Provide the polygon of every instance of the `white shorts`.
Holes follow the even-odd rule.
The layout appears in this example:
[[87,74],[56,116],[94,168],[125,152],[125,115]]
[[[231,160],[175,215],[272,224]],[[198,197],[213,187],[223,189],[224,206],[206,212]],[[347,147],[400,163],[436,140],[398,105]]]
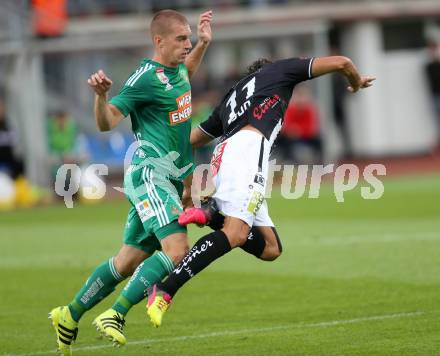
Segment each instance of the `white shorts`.
[[241,130],[230,138],[217,145],[214,151],[211,163],[211,170],[213,175],[216,191],[213,196],[221,212],[225,215],[241,219],[250,226],[274,226],[268,212],[267,204],[264,198],[267,179],[270,148],[269,141],[260,134],[256,132],[248,130]]

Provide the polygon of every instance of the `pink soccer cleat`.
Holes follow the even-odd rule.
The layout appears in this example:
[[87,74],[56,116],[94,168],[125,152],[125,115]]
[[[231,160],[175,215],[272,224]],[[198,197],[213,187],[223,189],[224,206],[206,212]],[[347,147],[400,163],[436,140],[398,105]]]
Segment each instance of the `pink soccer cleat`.
[[205,225],[209,222],[209,218],[207,213],[201,208],[197,208],[193,207],[194,208],[189,208],[187,209],[179,216],[178,221],[179,224],[185,226],[189,224],[194,223],[198,225]]

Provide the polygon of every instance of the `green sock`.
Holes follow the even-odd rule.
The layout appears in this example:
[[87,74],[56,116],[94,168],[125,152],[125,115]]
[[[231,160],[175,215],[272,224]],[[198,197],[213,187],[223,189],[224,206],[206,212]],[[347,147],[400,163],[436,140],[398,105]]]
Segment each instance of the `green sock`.
[[112,258],[98,266],[93,273],[88,279],[84,285],[76,295],[72,302],[68,306],[72,316],[75,321],[78,321],[86,311],[90,309],[115,290],[115,287],[125,278],[119,274],[114,265],[113,256]]
[[161,281],[166,276],[171,273],[174,268],[174,265],[172,261],[167,255],[162,252],[160,252],[146,259],[142,264],[138,266],[132,277],[129,281],[116,301],[111,308],[122,314],[126,315],[132,306],[138,303],[146,297],[146,292],[148,287]]

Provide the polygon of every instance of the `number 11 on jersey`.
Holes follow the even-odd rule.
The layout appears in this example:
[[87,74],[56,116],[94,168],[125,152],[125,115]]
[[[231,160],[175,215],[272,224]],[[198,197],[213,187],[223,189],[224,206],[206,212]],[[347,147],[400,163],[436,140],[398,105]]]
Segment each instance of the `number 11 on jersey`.
[[238,112],[234,112],[237,106],[237,92],[235,89],[228,100],[226,104],[230,107],[231,111],[229,115],[228,126],[244,113],[246,109],[250,107],[250,99],[255,92],[255,88],[256,78],[253,76],[251,80],[250,80],[243,86],[241,91],[244,92],[246,89],[246,96],[244,100],[246,100],[241,106]]

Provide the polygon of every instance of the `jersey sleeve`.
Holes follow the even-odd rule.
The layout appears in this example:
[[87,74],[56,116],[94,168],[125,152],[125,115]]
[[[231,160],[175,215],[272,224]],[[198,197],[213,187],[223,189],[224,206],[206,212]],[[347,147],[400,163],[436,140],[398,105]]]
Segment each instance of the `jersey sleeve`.
[[284,76],[288,80],[292,82],[297,83],[308,80],[313,78],[312,75],[312,65],[315,58],[289,58],[291,59],[286,59],[275,62],[276,67],[278,72]]
[[220,108],[220,106],[217,106],[209,118],[198,126],[204,133],[212,137],[212,138],[216,138],[222,136],[223,134],[223,128],[221,119],[219,114]]
[[117,107],[122,114],[126,116],[135,110],[139,105],[144,105],[150,101],[150,93],[148,81],[146,78],[146,74],[142,74],[138,79],[133,80],[133,75],[128,79],[121,90],[118,95],[114,96],[109,102],[111,104]]

